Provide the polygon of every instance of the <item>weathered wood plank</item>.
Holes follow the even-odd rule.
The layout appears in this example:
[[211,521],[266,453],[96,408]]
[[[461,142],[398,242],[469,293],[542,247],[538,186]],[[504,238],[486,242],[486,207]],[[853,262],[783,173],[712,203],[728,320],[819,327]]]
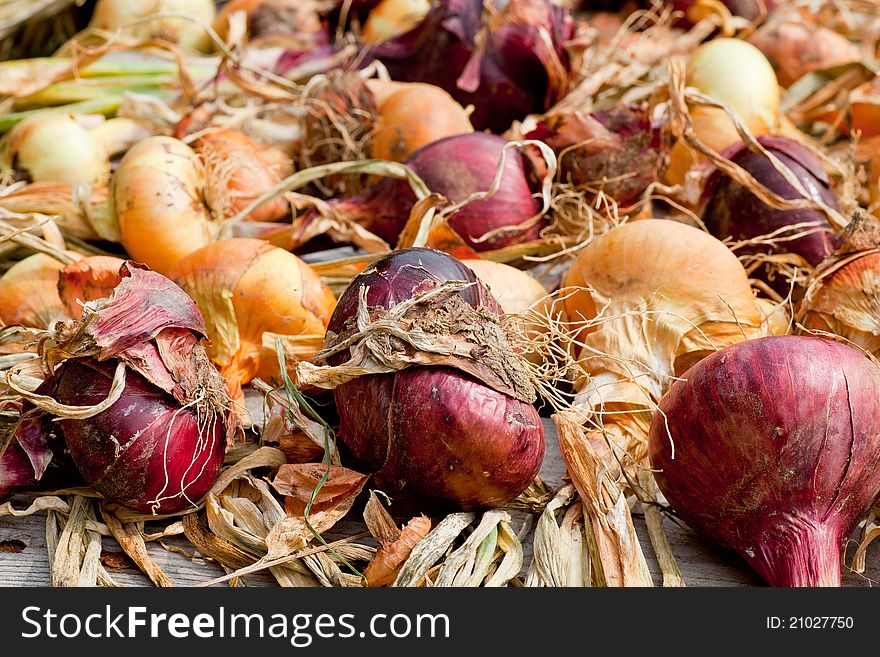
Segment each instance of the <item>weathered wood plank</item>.
[[[49,569],[45,538],[45,513],[25,518],[0,518],[0,586],[49,586]],[[714,547],[688,529],[667,519],[666,526],[670,543],[688,586],[744,586],[761,585],[760,581],[737,556]],[[208,560],[188,557],[176,552],[170,552],[154,541],[148,544],[148,551],[177,586],[191,586],[225,574],[220,566]],[[559,485],[565,470],[558,449],[552,423],[546,419],[548,445],[541,475],[550,484]],[[869,551],[867,558],[868,567],[864,576],[848,573],[844,578],[845,586],[870,586],[880,583],[880,546],[874,545]],[[633,519],[651,571],[656,583],[660,584],[661,578],[647,535],[643,519],[637,514]],[[149,586],[149,581],[130,563],[125,569],[110,568],[109,572],[119,583],[130,586]],[[355,516],[328,533],[327,539],[340,538],[363,530],[363,526]],[[274,579],[265,572],[246,577],[247,584],[253,586],[274,585]],[[191,555],[196,550],[185,540],[178,537],[162,541],[167,545],[180,549]],[[112,538],[103,538],[104,551],[121,554],[121,550]],[[5,552],[4,549],[16,549],[16,544],[9,541],[20,541],[25,547],[19,552]],[[525,544],[526,564],[531,558],[531,542]]]

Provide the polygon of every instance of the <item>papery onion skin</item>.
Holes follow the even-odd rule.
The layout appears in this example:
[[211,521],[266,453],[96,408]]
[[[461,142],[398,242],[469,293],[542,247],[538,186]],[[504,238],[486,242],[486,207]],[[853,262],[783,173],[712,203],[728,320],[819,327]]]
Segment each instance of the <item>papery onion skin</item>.
[[748,37],[748,41],[760,49],[768,59],[776,72],[780,84],[784,87],[788,87],[804,75],[814,70],[827,68],[861,60],[861,54],[858,47],[842,35],[820,25],[793,19],[770,20]]
[[[172,513],[190,507],[209,491],[222,465],[225,451],[225,425],[220,417],[207,420],[199,418],[194,408],[183,408],[170,396],[150,384],[137,373],[128,371],[124,391],[118,401],[106,411],[86,420],[64,419],[60,421],[65,440],[74,462],[86,481],[110,500],[144,513]],[[55,396],[63,404],[88,406],[98,404],[107,398],[113,378],[113,368],[88,360],[67,361],[57,379]]]
[[[481,239],[484,235],[499,228],[514,227],[528,221],[541,212],[540,200],[534,197],[523,156],[515,148],[507,148],[501,187],[495,194],[484,199],[470,202],[449,217],[449,224],[475,251],[486,251],[537,238],[546,221],[541,220],[526,229],[500,233],[488,239]],[[426,183],[428,188],[454,202],[463,201],[472,194],[490,190],[504,147],[509,142],[499,137],[482,132],[448,137],[418,149],[404,163]],[[416,199],[407,181],[386,178],[362,196],[331,203],[336,211],[360,221],[366,228],[391,244],[395,243],[409,216]]]
[[309,0],[233,0],[223,5],[214,21],[214,28],[222,40],[226,41],[229,28],[229,19],[234,12],[242,11],[246,12],[248,40],[251,45],[259,44],[262,48],[274,45],[290,48],[295,47],[304,48],[327,44],[328,38],[326,27],[320,19],[317,3]]
[[880,376],[878,367],[856,350],[842,344],[813,337],[781,336],[745,341],[712,354],[686,372],[682,381],[673,382],[652,422],[649,442],[651,462],[658,485],[672,507],[687,523],[720,544],[737,551],[772,586],[840,586],[840,552],[862,514],[870,507],[880,488]]
[[577,187],[598,190],[611,197],[622,207],[629,207],[638,200],[651,183],[656,182],[665,164],[667,146],[662,143],[660,132],[652,126],[648,107],[618,105],[593,113],[548,114],[526,138],[543,140],[557,153],[561,180]]
[[[544,451],[543,427],[535,407],[498,392],[467,375],[447,367],[413,367],[391,374],[367,375],[340,385],[333,391],[341,421],[339,438],[360,466],[375,474],[376,487],[427,509],[482,509],[500,505],[520,494],[539,471]],[[430,249],[405,249],[391,254],[357,277],[342,295],[328,330],[337,334],[357,310],[359,291],[367,285],[367,306],[388,308],[443,281],[458,280],[477,282],[472,272],[452,257]],[[501,312],[483,285],[474,285],[458,292],[470,305]]]
[[[195,142],[194,147],[204,163],[206,182],[205,189],[207,206],[215,213],[225,218],[230,218],[242,210],[263,193],[277,185],[281,179],[274,167],[263,159],[260,146],[244,133],[234,129],[211,129],[204,132]],[[249,213],[244,220],[267,222],[276,221],[289,213],[289,206],[283,196],[277,196]]]
[[[777,0],[721,0],[722,4],[735,16],[741,17],[753,22],[761,22],[768,16],[769,12],[777,6]],[[703,2],[699,0],[666,0],[664,4],[677,11],[683,12],[684,16],[678,20],[677,25],[684,27],[689,27],[706,18],[716,11],[712,6],[711,2]]]
[[89,256],[69,265],[64,266],[58,273],[57,288],[59,298],[69,314],[73,318],[80,318],[82,314],[82,304],[99,299],[108,297],[112,291],[121,281],[120,269],[124,263],[122,259],[110,256]]
[[[810,234],[780,243],[774,247],[749,247],[737,250],[738,255],[762,252],[782,253],[787,252],[799,255],[811,266],[816,266],[835,249],[838,244],[827,218],[820,212],[808,209],[782,210],[771,208],[743,186],[717,170],[708,181],[705,192],[709,199],[703,214],[703,221],[710,232],[720,239],[730,238],[736,241],[746,240],[768,235],[785,227],[805,223],[812,224],[794,231],[814,230]],[[839,205],[821,161],[816,155],[802,145],[783,137],[767,135],[758,138],[759,143],[788,167],[812,198],[840,211]],[[800,199],[800,195],[764,155],[750,150],[742,143],[727,150],[723,155],[747,171],[760,183],[783,198]],[[783,296],[787,295],[790,283],[778,274],[771,280],[765,270],[759,269],[756,275],[766,282]]]

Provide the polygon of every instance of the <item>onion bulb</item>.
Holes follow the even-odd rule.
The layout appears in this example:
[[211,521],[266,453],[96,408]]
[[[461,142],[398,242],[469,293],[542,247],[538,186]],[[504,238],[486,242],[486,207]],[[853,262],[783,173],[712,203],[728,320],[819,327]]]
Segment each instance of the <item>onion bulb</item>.
[[[90,23],[90,27],[112,31],[120,30],[141,40],[160,39],[171,42],[195,51],[209,52],[213,43],[205,28],[211,25],[215,18],[216,8],[214,0],[97,0]],[[191,19],[174,16],[148,19],[157,13],[187,13]]]
[[[469,202],[449,216],[449,225],[475,251],[485,251],[536,238],[546,223],[536,219],[541,213],[541,203],[534,195],[527,162],[519,151],[509,149],[504,153],[506,139],[481,132],[448,137],[418,149],[406,159],[405,164],[422,179],[430,190],[440,194],[453,203],[464,201],[475,193],[488,191],[492,186],[503,152],[505,158],[500,189],[486,198]],[[408,183],[397,179],[386,178],[360,196],[330,201],[329,206],[337,215],[356,221],[389,243],[394,244],[407,221],[416,199]]]
[[397,161],[403,161],[417,149],[445,137],[473,132],[467,113],[447,92],[433,85],[421,83],[399,83],[386,98],[378,102],[378,118],[371,139],[371,153],[373,158]]
[[[575,404],[600,423],[614,447],[627,452],[638,464],[646,457],[647,431],[655,406],[675,378],[700,359],[722,347],[765,334],[765,313],[754,297],[745,270],[733,253],[720,241],[700,229],[669,220],[651,219],[623,224],[598,237],[581,250],[566,276],[564,287],[573,289],[564,298],[565,312],[574,332],[574,354],[586,376],[577,382]],[[599,435],[597,442],[604,445],[606,439]]]
[[230,17],[237,12],[242,11],[246,14],[248,43],[252,46],[267,47],[276,46],[299,50],[326,43],[328,37],[319,12],[320,8],[316,0],[232,0],[222,6],[214,22],[214,28],[220,38],[225,42],[228,35]]
[[93,139],[86,127],[71,114],[51,112],[26,118],[14,126],[4,140],[2,158],[4,165],[14,170],[18,178],[34,182],[53,182],[106,184],[110,173],[109,154],[99,140]]
[[[766,57],[754,46],[740,39],[726,38],[715,38],[698,47],[691,55],[688,62],[686,84],[707,96],[726,104],[737,114],[753,134],[759,135],[774,131],[779,123],[780,92],[776,76]],[[699,106],[690,110],[696,136],[703,144],[718,152],[742,140],[732,120],[723,109]],[[681,139],[671,149],[669,166],[665,175],[668,183],[682,183],[686,173],[700,158]]]
[[55,322],[73,317],[62,302],[57,290],[59,272],[65,265],[53,257],[43,254],[34,254],[15,264],[0,277],[0,320],[5,325],[20,325],[36,328],[47,329],[53,326]]
[[804,75],[815,70],[828,68],[862,60],[859,48],[845,37],[825,27],[793,17],[769,21],[748,37],[748,41],[761,50],[775,70],[779,83],[784,87],[788,87]]
[[403,34],[416,27],[424,18],[431,8],[431,0],[382,0],[377,6],[370,11],[362,30],[361,42],[367,44],[377,44]]
[[816,268],[808,281],[807,290],[799,308],[800,321],[807,329],[825,331],[841,336],[851,343],[880,358],[880,232],[877,219],[867,214],[858,214],[843,233],[843,242],[839,249]]
[[[361,376],[335,387],[334,396],[341,421],[339,438],[362,469],[374,474],[375,486],[423,509],[481,509],[499,506],[519,495],[536,476],[544,454],[544,437],[540,417],[532,404],[501,392],[460,369],[448,366],[414,366],[391,373]],[[422,319],[436,324],[454,318],[460,329],[469,321],[481,321],[486,328],[499,307],[469,269],[449,255],[427,248],[393,251],[356,277],[340,298],[328,330],[327,347],[332,347],[352,333],[363,294],[371,317],[451,280],[471,284],[418,311]],[[332,356],[345,361],[345,353]]]
[[24,451],[15,443],[11,443],[4,449],[0,450],[0,502],[10,495],[19,490],[33,486],[36,482],[33,468]]
[[[776,243],[764,243],[739,249],[735,252],[741,256],[752,256],[756,254],[787,254],[795,259],[792,265],[808,269],[817,265],[835,249],[835,239],[827,218],[818,211],[806,209],[778,210],[767,205],[746,188],[717,170],[707,183],[705,192],[709,199],[702,219],[710,232],[720,239],[730,238],[736,241],[778,239]],[[821,202],[838,211],[839,206],[821,161],[812,151],[794,141],[781,137],[766,135],[758,138],[759,143],[789,169],[813,200]],[[724,156],[747,171],[760,183],[783,198],[800,199],[801,195],[790,185],[767,157],[740,144],[725,151]],[[757,263],[751,275],[765,282],[784,298],[788,293],[791,283],[771,267]]]
[[846,345],[813,337],[779,336],[741,342],[708,356],[671,385],[650,427],[650,459],[659,486],[671,506],[687,523],[716,542],[739,553],[768,583],[774,586],[841,586],[841,552],[861,516],[868,510],[880,489],[880,370],[872,361]]
[[738,16],[755,23],[760,23],[765,19],[770,11],[776,7],[778,0],[719,0],[670,0],[666,0],[665,4],[671,8],[685,14],[676,24],[685,27],[690,27],[711,16],[719,13],[722,8],[734,16]]
[[[171,137],[157,136],[144,139],[129,150],[120,162],[111,182],[111,197],[123,245],[132,257],[161,273],[168,273],[181,258],[216,239],[224,221],[278,179],[253,150],[259,148],[242,134],[224,130],[218,133],[207,133],[195,144],[198,151]],[[278,217],[286,201],[280,200],[264,205],[248,218],[264,220]]]
[[120,270],[121,281],[109,298],[87,304],[83,319],[58,324],[40,355],[52,373],[35,395],[18,388],[29,404],[15,430],[18,444],[28,444],[29,433],[36,428],[47,440],[59,426],[68,452],[86,482],[109,500],[141,512],[172,513],[193,507],[208,492],[222,465],[226,444],[238,426],[223,389],[223,380],[210,363],[199,341],[205,334],[204,324],[195,305],[183,291],[164,277],[128,260]]
[[226,380],[231,397],[241,399],[241,387],[255,377],[259,371],[274,373],[277,379],[277,359],[273,337],[317,337],[318,349],[335,304],[335,296],[309,266],[293,254],[260,240],[236,238],[212,243],[189,254],[172,269],[170,277],[194,299],[205,319],[209,339],[208,354]]

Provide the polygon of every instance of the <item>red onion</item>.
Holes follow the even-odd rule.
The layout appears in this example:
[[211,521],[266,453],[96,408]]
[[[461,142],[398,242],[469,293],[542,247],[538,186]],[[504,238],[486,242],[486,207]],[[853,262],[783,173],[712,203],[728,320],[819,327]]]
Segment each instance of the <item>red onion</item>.
[[715,352],[687,371],[666,393],[652,422],[649,440],[650,457],[659,486],[671,506],[688,524],[720,544],[738,552],[772,586],[839,586],[841,548],[880,490],[880,368],[856,350],[842,344],[813,337],[781,336],[748,340]]
[[[114,501],[139,511],[148,512],[154,508],[164,513],[177,511],[193,505],[210,489],[224,460],[226,427],[221,417],[216,416],[206,423],[195,408],[184,408],[172,397],[134,372],[128,373],[124,393],[110,409],[87,420],[64,419],[60,422],[67,445],[74,462],[86,481]],[[54,393],[57,400],[69,405],[95,405],[108,397],[113,377],[113,369],[89,360],[73,360],[63,364]]]
[[10,443],[0,455],[0,502],[17,490],[27,488],[36,484],[33,468],[24,451],[16,443]]
[[[500,392],[460,370],[444,366],[415,366],[392,373],[364,375],[334,388],[334,395],[341,421],[340,439],[360,466],[375,475],[376,487],[427,509],[477,509],[497,506],[514,498],[525,489],[539,471],[545,449],[542,422],[534,405]],[[497,316],[500,308],[468,268],[447,254],[418,247],[392,252],[357,277],[341,296],[328,329],[328,347],[345,335],[358,308],[360,293],[366,288],[366,302],[373,315],[377,307],[388,309],[447,280],[476,283],[456,293],[472,308]]]
[[[534,196],[523,155],[514,149],[508,149],[505,155],[504,171],[499,191],[486,198],[468,203],[449,217],[449,225],[475,250],[482,251],[500,248],[515,243],[536,239],[545,224],[540,221],[524,230],[514,229],[541,212],[541,202]],[[414,151],[404,162],[424,181],[429,189],[442,195],[452,202],[463,201],[476,192],[484,192],[490,189],[507,140],[497,136],[483,133],[471,133],[444,138]],[[330,205],[337,214],[355,220],[380,237],[394,245],[417,199],[406,181],[387,178],[361,196],[332,201]],[[482,241],[485,234],[503,228],[512,228]]]
[[589,114],[578,112],[563,114],[552,114],[544,118],[525,138],[545,141],[559,156],[560,175],[563,181],[579,187],[585,186],[602,191],[624,207],[634,204],[652,182],[656,182],[665,158],[659,131],[652,126],[648,107],[619,104],[608,109]]
[[[709,179],[704,193],[708,201],[702,219],[710,232],[720,239],[729,238],[740,241],[768,235],[788,226],[808,223],[819,229],[791,241],[782,241],[773,246],[750,246],[737,250],[737,254],[772,253],[793,253],[799,255],[810,265],[815,266],[836,248],[837,243],[826,217],[815,210],[777,210],[767,205],[751,192],[719,171],[715,171]],[[782,137],[767,135],[758,138],[759,143],[789,168],[813,199],[839,211],[839,206],[821,162],[815,154],[796,142]],[[727,158],[747,171],[768,189],[787,199],[800,199],[800,195],[764,155],[752,151],[740,143],[723,153]],[[762,279],[783,296],[788,293],[789,283],[780,276],[773,276],[763,265],[752,276]],[[808,226],[792,230],[789,235],[812,229]]]
[[547,109],[561,97],[568,82],[567,77],[569,61],[563,44],[573,36],[574,26],[568,10],[548,0],[510,0],[489,23],[484,23],[483,0],[439,0],[418,27],[404,34],[382,43],[367,53],[385,64],[393,80],[430,83],[443,88],[463,106],[474,105],[470,120],[475,129],[500,133],[508,129],[513,121]]
[[[48,447],[53,429],[59,426],[72,461],[87,483],[109,500],[142,512],[171,513],[190,507],[208,492],[222,465],[227,437],[239,426],[227,403],[223,380],[211,364],[199,339],[207,334],[202,317],[192,300],[168,279],[128,260],[120,269],[121,281],[109,298],[92,302],[85,307],[82,320],[56,324],[51,350],[43,355],[47,364],[62,361],[35,395],[24,395],[29,403],[16,429],[16,442],[27,452],[38,480],[51,457]],[[114,383],[123,372],[126,378],[116,401],[91,411],[86,417],[68,407],[94,407],[110,398]]]

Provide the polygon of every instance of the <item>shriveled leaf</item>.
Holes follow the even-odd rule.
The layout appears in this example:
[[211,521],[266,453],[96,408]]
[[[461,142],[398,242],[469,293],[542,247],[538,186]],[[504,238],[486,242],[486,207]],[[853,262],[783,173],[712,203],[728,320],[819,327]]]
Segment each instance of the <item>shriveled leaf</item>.
[[364,520],[372,536],[379,542],[381,546],[364,571],[364,576],[369,587],[389,586],[394,580],[402,564],[408,559],[414,548],[431,530],[431,520],[424,515],[413,518],[400,530],[375,494],[372,490],[364,511]]
[[473,512],[462,512],[448,515],[421,541],[416,545],[411,554],[400,570],[393,584],[394,587],[407,587],[418,586],[428,572],[440,558],[449,548],[462,531],[475,520],[476,516]]
[[116,540],[129,557],[135,562],[144,574],[148,576],[155,585],[163,587],[170,587],[174,584],[147,552],[142,532],[134,523],[123,523],[102,505],[102,514],[105,522]]
[[560,449],[570,475],[583,502],[585,516],[589,517],[606,586],[653,586],[653,582],[633,525],[628,505],[622,492],[609,476],[608,467],[591,446],[583,428],[557,413],[554,417],[557,427]]
[[[276,491],[285,497],[285,509],[290,516],[302,516],[311,500],[310,516],[316,516],[320,514],[333,514],[340,518],[348,511],[370,477],[341,466],[313,463],[305,464],[287,464],[280,467],[272,483]],[[326,482],[320,483],[326,476]]]

